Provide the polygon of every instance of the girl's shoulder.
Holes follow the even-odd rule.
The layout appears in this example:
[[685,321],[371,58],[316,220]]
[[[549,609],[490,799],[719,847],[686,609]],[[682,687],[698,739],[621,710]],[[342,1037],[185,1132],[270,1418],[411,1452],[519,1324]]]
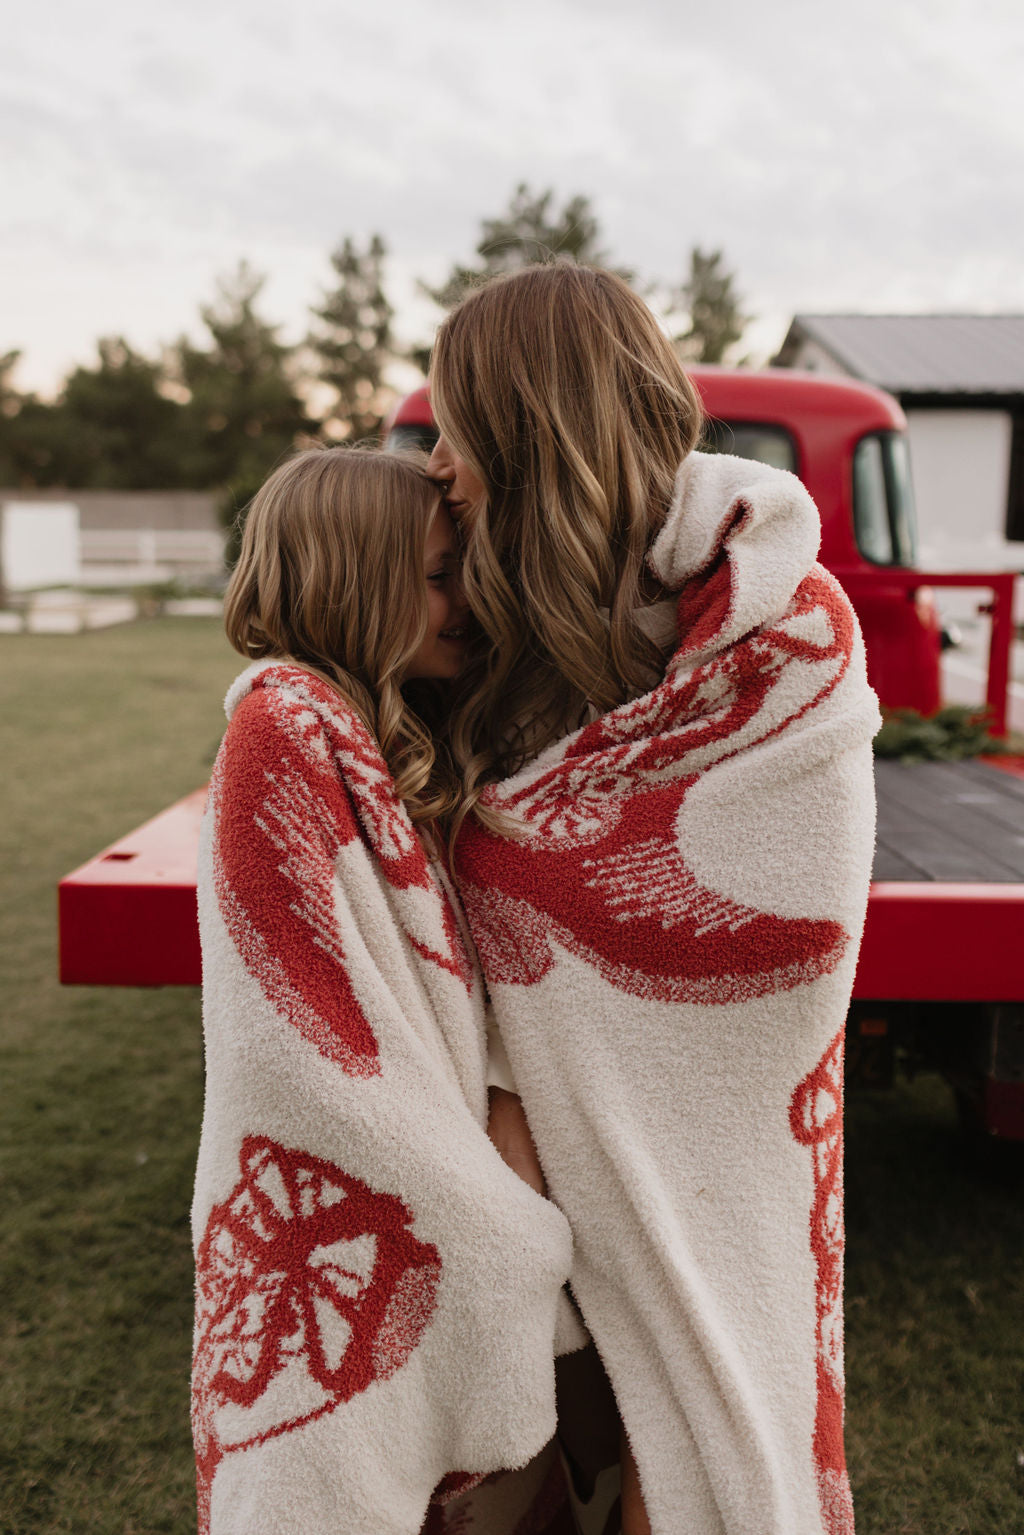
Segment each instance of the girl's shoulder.
[[365,735],[369,733],[353,705],[322,676],[292,661],[271,659],[254,662],[232,682],[225,698],[225,713],[231,722],[240,711],[247,717],[277,713],[290,714],[296,711],[310,710],[327,725],[355,729]]
[[245,700],[256,700],[256,707],[268,705],[278,696],[306,697],[323,705],[333,705],[343,711],[346,707],[341,695],[320,676],[292,661],[272,658],[258,660],[252,663],[236,677],[229,688],[225,698],[224,707],[229,721]]
[[278,819],[278,810],[267,810],[264,804],[283,796],[280,819],[293,827],[306,817],[320,838],[326,827],[347,841],[359,831],[373,853],[390,868],[398,862],[412,882],[425,883],[425,854],[376,740],[350,703],[325,679],[290,661],[257,662],[238,677],[225,699],[229,721],[215,771],[218,801],[251,804],[260,820]]
[[272,754],[285,739],[313,754],[354,755],[364,762],[383,765],[377,742],[355,709],[326,679],[289,660],[262,660],[251,665],[236,678],[225,697],[225,711],[229,720],[227,736],[243,734],[263,739],[267,751]]

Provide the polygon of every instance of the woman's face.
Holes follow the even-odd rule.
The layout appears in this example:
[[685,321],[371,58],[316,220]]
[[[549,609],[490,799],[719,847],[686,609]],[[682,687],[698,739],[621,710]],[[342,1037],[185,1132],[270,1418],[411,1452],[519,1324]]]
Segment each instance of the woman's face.
[[437,507],[428,528],[424,549],[424,572],[427,596],[428,630],[405,670],[403,680],[424,679],[453,679],[463,665],[468,635],[469,608],[462,590],[458,531],[446,506],[442,504]]
[[441,434],[432,452],[427,467],[427,474],[442,487],[445,505],[456,523],[462,524],[473,515],[485,496],[484,486],[471,468],[450,446],[445,437]]

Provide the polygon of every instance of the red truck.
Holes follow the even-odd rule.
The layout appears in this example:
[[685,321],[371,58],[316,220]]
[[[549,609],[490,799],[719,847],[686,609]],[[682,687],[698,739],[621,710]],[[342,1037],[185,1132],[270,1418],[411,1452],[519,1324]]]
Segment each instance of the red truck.
[[[966,1127],[985,1136],[1024,1141],[1024,761],[993,758],[968,762],[876,763],[880,821],[876,861],[848,1031],[850,1078],[878,1086],[890,1081],[896,1059],[941,1070],[955,1089]],[[1014,577],[1012,573],[923,573],[915,566],[915,524],[905,420],[895,399],[870,386],[781,370],[754,372],[701,368],[692,371],[709,416],[704,447],[758,459],[797,472],[813,495],[822,517],[821,561],[839,577],[858,612],[866,640],[869,676],[884,705],[932,712],[940,705],[940,629],[931,589],[939,584],[987,588],[992,622],[987,699],[995,733],[1005,735]],[[199,984],[200,960],[195,906],[196,838],[206,790],[199,790],[66,877],[59,888],[61,978],[65,983],[142,985]],[[427,446],[437,437],[425,389],[402,403],[389,428],[388,443]]]
[[[987,704],[996,734],[1004,736],[1012,620],[1013,573],[936,573],[925,577],[916,567],[916,526],[905,417],[893,397],[868,385],[780,369],[757,371],[704,367],[691,370],[709,418],[702,447],[762,461],[799,474],[816,501],[822,518],[821,562],[839,578],[858,612],[867,648],[869,678],[885,708],[910,708],[928,716],[941,706],[940,659],[942,633],[931,589],[938,585],[989,588],[992,623]],[[388,426],[387,445],[430,448],[437,437],[426,388],[419,389],[402,402]]]

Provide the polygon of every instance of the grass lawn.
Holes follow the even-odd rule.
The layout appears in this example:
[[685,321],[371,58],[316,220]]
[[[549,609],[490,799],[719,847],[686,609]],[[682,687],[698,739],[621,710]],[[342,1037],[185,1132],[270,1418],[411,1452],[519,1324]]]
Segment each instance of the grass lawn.
[[[55,886],[60,875],[205,779],[223,726],[220,698],[239,666],[214,621],[163,620],[74,637],[0,636],[0,703],[6,738],[0,924],[4,949],[0,1038],[5,1099],[1,1120],[3,1221],[4,1351],[0,1376],[0,1528],[8,1535],[186,1535],[195,1528],[187,1407],[192,1288],[188,1212],[201,1102],[199,998],[192,991],[61,989],[56,982]],[[969,1179],[959,1164],[953,1116],[941,1084],[924,1080],[886,1095],[852,1099],[848,1153],[848,1445],[861,1535],[1008,1535],[1024,1527],[1024,1436],[1020,1407],[1024,1384],[1024,1217],[1019,1180],[990,1185]]]
[[0,1391],[4,1465],[0,1466],[0,1529],[13,1535],[71,1531],[102,1535],[148,1535],[195,1530],[187,1413],[191,1271],[188,1212],[201,1102],[200,1016],[197,992],[61,988],[56,981],[55,883],[63,873],[206,779],[224,722],[220,700],[240,665],[214,620],[163,620],[70,637],[0,636],[0,711],[5,723],[5,799],[0,836],[5,874],[0,909],[4,953],[0,1039],[5,1102],[0,1124],[3,1187],[4,1347]]

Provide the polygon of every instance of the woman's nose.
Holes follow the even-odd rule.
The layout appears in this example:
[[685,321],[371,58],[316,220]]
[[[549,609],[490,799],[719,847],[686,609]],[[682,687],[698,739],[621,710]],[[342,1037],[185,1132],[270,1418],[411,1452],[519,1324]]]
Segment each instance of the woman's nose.
[[436,481],[443,483],[450,482],[454,477],[454,470],[451,460],[450,450],[442,435],[435,445],[428,460],[426,471],[428,476]]

